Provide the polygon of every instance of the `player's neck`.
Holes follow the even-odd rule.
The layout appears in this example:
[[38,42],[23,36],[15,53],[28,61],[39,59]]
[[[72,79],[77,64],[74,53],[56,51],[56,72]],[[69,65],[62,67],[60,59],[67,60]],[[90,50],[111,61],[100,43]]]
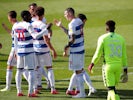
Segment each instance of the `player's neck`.
[[41,16],[37,16],[37,20],[42,21],[43,17]]
[[11,23],[14,24],[17,22],[17,19],[13,19]]
[[73,16],[70,18],[70,22],[71,21],[77,17]]

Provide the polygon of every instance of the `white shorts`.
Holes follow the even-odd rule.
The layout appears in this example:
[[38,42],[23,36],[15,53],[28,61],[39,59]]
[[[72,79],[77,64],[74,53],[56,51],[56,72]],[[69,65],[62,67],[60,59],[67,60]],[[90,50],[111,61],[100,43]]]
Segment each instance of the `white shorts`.
[[69,70],[74,70],[72,71],[81,70],[83,67],[84,69],[84,54],[70,54],[69,59]]
[[12,47],[8,58],[7,65],[10,66],[16,66],[17,64],[17,60],[15,56],[15,49],[13,48]]
[[36,54],[32,53],[24,56],[17,56],[17,68],[31,69],[35,69],[36,64],[35,61],[35,55]]
[[47,54],[36,55],[36,62],[37,66],[43,67],[46,66],[52,66],[52,58],[50,54],[51,53],[45,53]]

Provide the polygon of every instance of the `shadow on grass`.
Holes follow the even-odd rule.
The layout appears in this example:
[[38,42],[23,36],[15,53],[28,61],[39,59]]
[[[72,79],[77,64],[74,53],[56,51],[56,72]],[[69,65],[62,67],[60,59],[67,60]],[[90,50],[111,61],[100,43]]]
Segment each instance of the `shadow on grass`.
[[0,53],[0,56],[8,56],[10,54],[4,54]]
[[[128,100],[126,99],[130,100],[133,100],[133,90],[118,90],[118,95],[119,95],[121,100]],[[106,99],[107,97],[107,90],[105,89],[97,89],[97,92],[96,93],[91,95],[91,96],[88,97],[88,96],[85,98],[89,98],[98,99],[96,100],[101,99]],[[67,98],[71,98],[71,96],[66,96],[65,91],[66,93],[67,88],[56,88],[59,92],[60,93],[56,95],[52,95],[52,98],[65,98],[63,99]],[[51,95],[49,94],[50,95],[40,96],[42,98],[43,97],[47,98],[51,98]],[[45,89],[41,91],[42,93],[44,92],[47,93],[45,92],[50,92],[50,90],[45,90]],[[85,90],[87,96],[88,93],[88,89]]]

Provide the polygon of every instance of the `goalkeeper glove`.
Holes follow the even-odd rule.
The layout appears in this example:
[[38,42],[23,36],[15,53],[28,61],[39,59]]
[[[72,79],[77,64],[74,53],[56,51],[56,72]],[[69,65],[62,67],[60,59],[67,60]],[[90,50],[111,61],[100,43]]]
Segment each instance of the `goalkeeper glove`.
[[91,72],[94,65],[94,63],[91,63],[88,67],[88,71]]
[[126,83],[128,80],[127,68],[124,68],[123,74],[121,75],[120,79],[122,83]]

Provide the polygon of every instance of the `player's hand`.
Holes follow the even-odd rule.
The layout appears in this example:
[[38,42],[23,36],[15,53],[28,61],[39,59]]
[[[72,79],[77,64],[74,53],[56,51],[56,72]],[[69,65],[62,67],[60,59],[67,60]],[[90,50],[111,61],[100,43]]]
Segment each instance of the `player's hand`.
[[56,20],[55,18],[54,22],[56,26],[61,27],[62,25],[62,24],[61,20]]
[[94,63],[92,63],[88,66],[88,70],[91,74],[92,70],[92,69],[94,65]]
[[67,57],[68,56],[67,52],[64,51],[63,53],[63,57]]
[[124,70],[120,78],[120,80],[122,83],[126,83],[128,80],[127,68],[122,69]]
[[127,73],[123,73],[120,78],[120,80],[123,84],[124,83],[128,82],[128,74]]
[[63,56],[65,57],[68,56],[68,51],[69,47],[66,45],[64,48]]
[[56,59],[57,58],[57,54],[55,50],[53,50],[52,53],[53,58]]

